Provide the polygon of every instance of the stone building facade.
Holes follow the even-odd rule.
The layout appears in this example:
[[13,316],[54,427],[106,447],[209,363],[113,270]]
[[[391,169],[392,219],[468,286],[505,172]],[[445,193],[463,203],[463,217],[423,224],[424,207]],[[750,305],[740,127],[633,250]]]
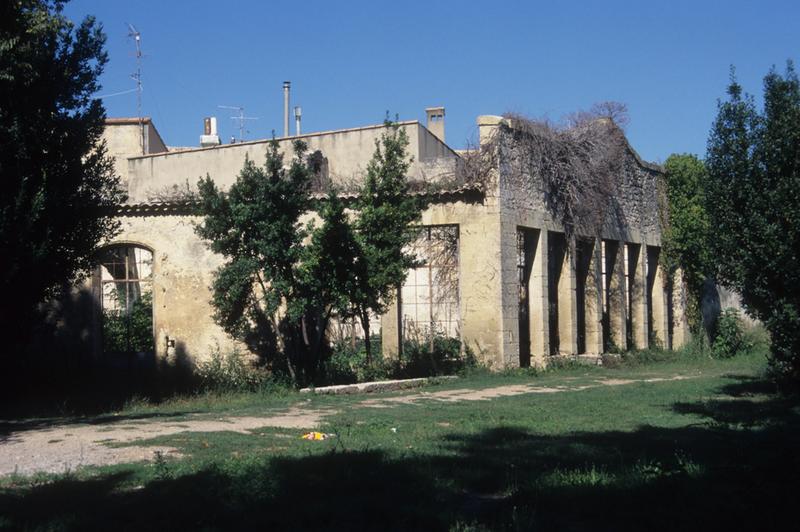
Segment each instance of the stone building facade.
[[[616,218],[598,235],[577,234],[574,244],[568,242],[563,228],[548,211],[540,176],[521,176],[511,169],[513,121],[494,116],[478,117],[481,143],[494,142],[508,147],[480,179],[458,179],[463,157],[444,143],[444,108],[428,112],[429,128],[415,121],[400,122],[410,141],[409,152],[413,159],[408,178],[427,185],[419,188],[429,201],[422,217],[420,236],[415,248],[423,264],[411,271],[394,304],[379,320],[384,353],[397,353],[409,335],[441,334],[458,337],[484,362],[495,368],[546,364],[552,355],[596,355],[610,348],[646,347],[655,340],[668,348],[684,343],[686,331],[679,290],[669,290],[658,260],[661,238],[658,204],[660,168],[642,161],[626,143],[623,186]],[[201,359],[214,349],[229,350],[235,344],[214,322],[210,288],[214,271],[222,262],[193,231],[199,220],[180,191],[207,174],[224,190],[233,183],[246,158],[257,162],[264,161],[268,140],[188,149],[168,149],[148,119],[145,150],[140,135],[129,135],[132,124],[140,132],[141,122],[117,118],[108,122],[106,136],[130,199],[118,212],[122,230],[98,259],[98,267],[85,287],[97,304],[92,327],[93,353],[102,360],[110,331],[102,322],[115,313],[129,312],[145,296],[152,305],[152,356],[154,360]],[[312,153],[319,150],[329,182],[345,189],[359,183],[385,126],[379,125],[279,138],[279,148],[289,160],[294,139],[304,139]]]

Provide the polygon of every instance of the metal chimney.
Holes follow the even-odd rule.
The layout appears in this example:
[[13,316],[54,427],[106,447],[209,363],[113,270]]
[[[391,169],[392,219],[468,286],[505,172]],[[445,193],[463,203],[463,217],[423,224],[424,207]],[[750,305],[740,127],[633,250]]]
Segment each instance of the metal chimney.
[[298,136],[301,135],[301,125],[302,109],[299,105],[294,107],[294,112],[296,129],[296,133],[294,133]]
[[283,85],[284,95],[284,137],[288,137],[290,133],[289,130],[289,119],[290,97],[290,81],[284,81]]

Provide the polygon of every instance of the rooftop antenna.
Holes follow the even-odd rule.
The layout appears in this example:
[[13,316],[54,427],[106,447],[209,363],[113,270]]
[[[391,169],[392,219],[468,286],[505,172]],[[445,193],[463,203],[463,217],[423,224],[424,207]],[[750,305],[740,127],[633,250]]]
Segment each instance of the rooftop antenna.
[[253,117],[245,116],[244,111],[244,107],[240,106],[231,106],[219,105],[218,108],[223,109],[234,110],[238,111],[238,115],[229,117],[233,120],[237,120],[239,123],[239,142],[243,142],[245,133],[249,133],[249,130],[246,130],[244,125],[246,120],[258,120],[258,117]]
[[129,30],[128,37],[133,37],[136,50],[136,61],[137,65],[136,72],[131,74],[131,78],[136,82],[137,102],[137,114],[140,133],[140,143],[142,154],[145,155],[145,144],[144,123],[142,115],[142,93],[141,70],[141,64],[143,55],[141,49],[141,34],[130,22],[128,25]]

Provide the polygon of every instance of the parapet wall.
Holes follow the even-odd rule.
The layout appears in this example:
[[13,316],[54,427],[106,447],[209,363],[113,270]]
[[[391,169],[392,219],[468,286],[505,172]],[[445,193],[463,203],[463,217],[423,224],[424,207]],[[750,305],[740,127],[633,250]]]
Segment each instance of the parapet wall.
[[[153,195],[174,186],[184,188],[188,182],[191,187],[208,174],[223,191],[236,180],[246,158],[261,166],[264,162],[270,140],[261,140],[214,147],[175,151],[155,155],[131,157],[127,160],[127,168],[129,203],[140,203],[150,201]],[[294,154],[293,145],[296,140],[301,140],[307,144],[309,154],[319,150],[325,159],[328,177],[333,185],[347,189],[361,182],[376,145],[387,126],[379,125],[317,133],[277,139],[279,150],[284,155],[284,164],[289,165]],[[458,156],[416,121],[399,123],[409,138],[408,154],[414,159],[408,176],[413,179],[432,180],[443,174],[453,174]]]

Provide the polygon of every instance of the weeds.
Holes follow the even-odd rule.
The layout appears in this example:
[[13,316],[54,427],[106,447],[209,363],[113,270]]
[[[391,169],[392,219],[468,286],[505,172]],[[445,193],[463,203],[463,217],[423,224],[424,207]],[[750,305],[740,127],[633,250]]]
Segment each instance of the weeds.
[[233,392],[249,392],[258,391],[268,380],[270,376],[265,370],[255,367],[240,353],[236,350],[224,354],[217,346],[211,353],[209,358],[199,363],[196,369],[196,374],[201,390],[220,393]]
[[[350,384],[378,380],[452,375],[467,372],[478,367],[474,353],[467,347],[462,348],[461,340],[437,334],[432,338],[419,338],[409,339],[404,342],[402,355],[397,358],[385,358],[380,350],[373,350],[371,363],[367,363],[363,339],[341,341],[334,346],[333,354],[323,365],[322,371],[323,377],[321,384]],[[381,346],[380,335],[372,337],[372,345]]]
[[160,481],[166,481],[172,479],[173,476],[163,452],[163,451],[157,449],[154,453],[153,469],[155,478]]

